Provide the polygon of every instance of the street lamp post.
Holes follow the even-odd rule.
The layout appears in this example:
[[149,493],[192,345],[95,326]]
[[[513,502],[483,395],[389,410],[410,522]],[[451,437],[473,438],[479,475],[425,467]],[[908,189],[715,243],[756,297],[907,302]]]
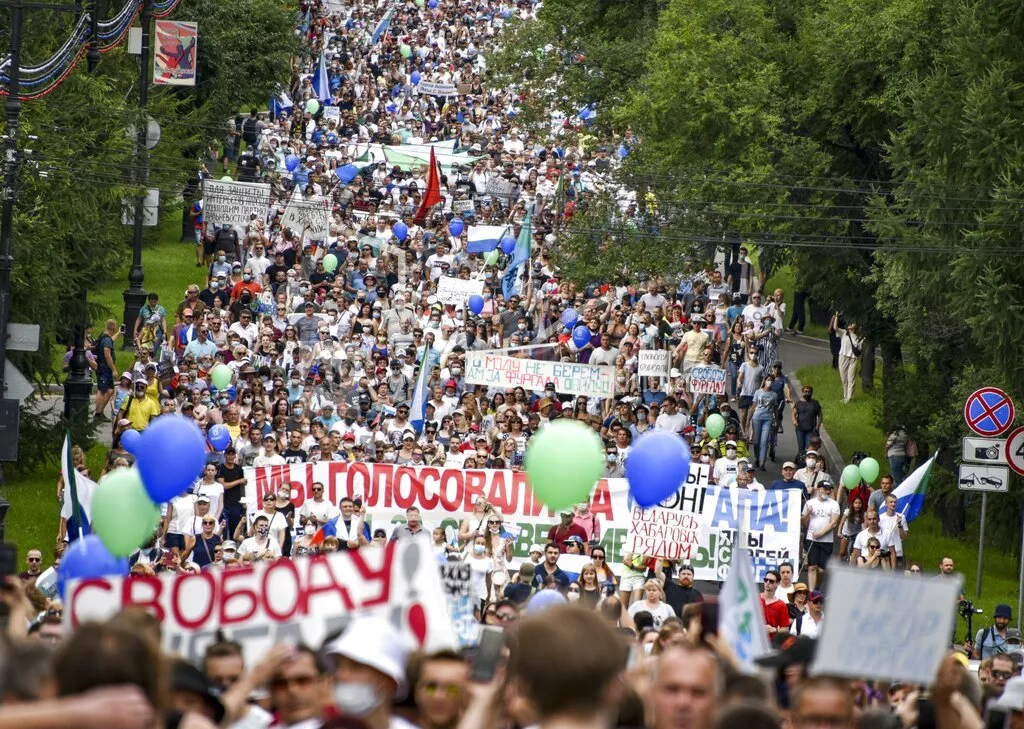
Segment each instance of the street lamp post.
[[134,327],[146,297],[146,292],[143,288],[144,276],[142,261],[143,223],[149,172],[147,142],[148,127],[146,113],[151,66],[151,28],[153,16],[151,0],[143,0],[141,22],[142,26],[139,82],[140,86],[138,103],[140,112],[136,125],[136,159],[138,174],[137,182],[142,189],[135,201],[133,227],[133,257],[128,279],[129,287],[123,293],[124,304],[123,321],[126,333],[123,342],[124,350],[134,347]]

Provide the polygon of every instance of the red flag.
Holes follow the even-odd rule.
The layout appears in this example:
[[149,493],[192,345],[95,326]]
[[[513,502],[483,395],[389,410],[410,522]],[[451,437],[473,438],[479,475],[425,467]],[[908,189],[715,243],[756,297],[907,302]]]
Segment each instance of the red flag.
[[435,151],[431,146],[430,159],[430,166],[427,183],[426,191],[419,207],[416,212],[414,219],[417,224],[422,225],[426,222],[426,216],[431,208],[443,200],[440,190],[440,178],[437,165]]

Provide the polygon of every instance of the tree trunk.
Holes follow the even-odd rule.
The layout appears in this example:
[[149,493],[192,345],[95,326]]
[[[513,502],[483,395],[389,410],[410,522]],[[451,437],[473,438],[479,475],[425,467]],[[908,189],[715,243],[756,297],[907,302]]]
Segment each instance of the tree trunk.
[[873,341],[867,340],[864,343],[861,355],[861,369],[860,373],[862,382],[862,387],[865,392],[869,392],[873,390],[874,385],[875,365],[875,345]]

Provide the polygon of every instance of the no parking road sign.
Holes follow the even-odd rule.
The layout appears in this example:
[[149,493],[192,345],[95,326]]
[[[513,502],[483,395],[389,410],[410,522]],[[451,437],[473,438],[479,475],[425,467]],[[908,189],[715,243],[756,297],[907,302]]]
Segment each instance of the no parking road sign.
[[992,437],[1000,435],[1008,429],[1014,420],[1015,412],[1013,403],[1007,394],[998,388],[988,387],[977,390],[967,400],[964,407],[964,417],[968,426],[977,434],[986,437]]

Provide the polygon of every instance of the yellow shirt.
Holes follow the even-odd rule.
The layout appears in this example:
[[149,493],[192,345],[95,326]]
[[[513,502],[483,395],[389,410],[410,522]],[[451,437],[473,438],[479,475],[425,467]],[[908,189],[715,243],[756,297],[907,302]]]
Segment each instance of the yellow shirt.
[[144,430],[152,419],[160,415],[160,406],[147,396],[140,399],[134,397],[134,395],[126,399],[118,418],[124,418],[129,420],[133,429],[140,431]]

